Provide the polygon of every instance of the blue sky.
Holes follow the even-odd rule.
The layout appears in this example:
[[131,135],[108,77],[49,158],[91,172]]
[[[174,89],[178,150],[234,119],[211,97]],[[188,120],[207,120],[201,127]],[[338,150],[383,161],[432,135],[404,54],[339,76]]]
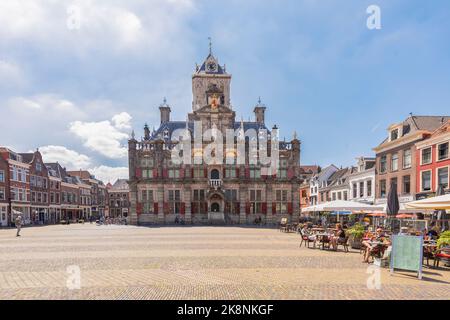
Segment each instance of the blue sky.
[[[392,123],[402,121],[410,114],[450,115],[450,1],[379,0],[229,1],[160,0],[144,1],[47,1],[31,0],[27,1],[1,1],[0,6],[0,106],[4,119],[0,143],[21,152],[39,148],[49,160],[57,160],[72,168],[87,167],[107,181],[126,174],[126,137],[133,127],[140,136],[145,121],[151,126],[159,124],[159,105],[165,96],[172,108],[172,118],[182,120],[191,108],[191,76],[196,62],[201,63],[208,53],[208,37],[212,36],[214,53],[233,75],[231,100],[238,117],[254,118],[252,111],[259,95],[268,108],[266,118],[267,126],[278,125],[282,137],[291,138],[293,131],[297,131],[302,142],[302,164],[325,164],[352,165],[356,156],[373,154],[372,150],[386,135],[385,129]],[[370,30],[366,28],[367,8],[371,3],[381,7],[381,30]],[[74,7],[78,15],[79,28],[69,27]]]

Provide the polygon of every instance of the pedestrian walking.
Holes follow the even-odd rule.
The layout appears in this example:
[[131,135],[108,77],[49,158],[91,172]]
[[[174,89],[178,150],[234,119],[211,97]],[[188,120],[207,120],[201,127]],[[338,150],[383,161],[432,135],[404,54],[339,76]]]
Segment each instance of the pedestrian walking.
[[19,237],[20,235],[21,228],[23,220],[22,222],[22,215],[18,215],[15,220],[15,225],[17,229],[16,237]]

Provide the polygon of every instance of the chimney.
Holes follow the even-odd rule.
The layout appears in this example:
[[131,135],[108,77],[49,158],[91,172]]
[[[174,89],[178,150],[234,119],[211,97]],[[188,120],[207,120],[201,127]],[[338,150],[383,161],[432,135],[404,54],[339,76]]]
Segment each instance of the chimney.
[[170,114],[171,110],[169,106],[168,105],[164,105],[159,107],[161,116],[161,124],[170,121]]

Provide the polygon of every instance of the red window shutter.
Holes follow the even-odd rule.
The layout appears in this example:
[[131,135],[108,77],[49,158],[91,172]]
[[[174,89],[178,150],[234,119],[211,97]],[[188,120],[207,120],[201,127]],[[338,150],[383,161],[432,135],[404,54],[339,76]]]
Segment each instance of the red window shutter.
[[153,169],[153,177],[156,178],[158,177],[158,173],[157,169]]
[[143,208],[143,207],[142,203],[137,203],[136,208],[137,215],[138,215],[142,214]]
[[226,176],[226,168],[223,168],[223,171],[222,178],[225,178]]
[[245,170],[245,176],[246,178],[250,178],[250,171],[249,167],[246,167]]
[[138,178],[142,178],[142,169],[140,168],[136,168],[136,177]]
[[246,205],[246,214],[250,214],[250,202],[247,202]]
[[154,213],[157,214],[158,214],[158,204],[156,201],[154,204]]
[[182,201],[180,209],[180,212],[183,216],[185,213],[185,203],[183,202]]
[[276,203],[273,202],[272,205],[272,214],[276,214]]
[[191,178],[194,178],[194,168],[191,168]]
[[166,202],[165,201],[163,206],[164,208],[164,214],[168,214],[169,212],[169,203]]
[[236,177],[239,178],[239,168],[234,169],[236,170]]
[[185,168],[181,168],[180,171],[180,178],[184,179],[182,178],[184,178]]
[[262,212],[263,214],[267,214],[267,204],[268,203],[264,202],[262,204]]
[[288,179],[292,179],[294,175],[294,170],[291,168],[289,168],[287,174]]
[[191,214],[197,213],[196,212],[195,207],[195,203],[193,202],[191,202]]
[[207,178],[207,168],[204,168],[204,177]]
[[164,178],[168,178],[168,169],[164,168],[163,171],[163,176]]
[[293,206],[292,202],[290,202],[289,201],[288,206],[287,210],[288,208],[288,214],[293,214]]
[[240,212],[240,204],[241,203],[237,202],[235,204],[236,208],[235,206],[235,212],[239,214]]

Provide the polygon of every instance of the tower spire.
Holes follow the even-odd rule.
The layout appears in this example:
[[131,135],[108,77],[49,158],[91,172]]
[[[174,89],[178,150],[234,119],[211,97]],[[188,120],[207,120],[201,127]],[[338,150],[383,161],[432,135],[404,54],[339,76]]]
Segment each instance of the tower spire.
[[211,37],[208,37],[209,43],[209,52],[211,56],[212,54],[212,41]]

